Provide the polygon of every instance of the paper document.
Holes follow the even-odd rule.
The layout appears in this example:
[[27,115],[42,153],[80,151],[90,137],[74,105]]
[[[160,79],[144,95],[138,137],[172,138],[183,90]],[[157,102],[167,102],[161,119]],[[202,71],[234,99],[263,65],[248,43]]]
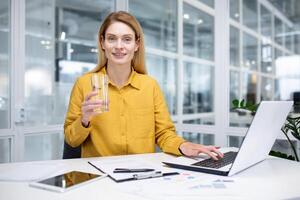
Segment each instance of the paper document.
[[[101,171],[107,174],[114,180],[117,182],[129,181],[130,180],[135,180],[151,178],[156,178],[164,176],[176,175],[180,174],[173,169],[169,169],[162,166],[133,159],[132,160],[128,159],[120,158],[121,159],[108,160],[90,161],[89,164],[90,164]],[[120,169],[126,169],[128,170],[124,170],[124,173],[120,173]]]

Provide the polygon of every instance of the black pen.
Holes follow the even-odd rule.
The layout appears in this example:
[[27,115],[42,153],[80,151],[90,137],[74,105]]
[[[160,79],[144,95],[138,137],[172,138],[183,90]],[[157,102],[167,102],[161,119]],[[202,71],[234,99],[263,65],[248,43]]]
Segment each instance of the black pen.
[[166,176],[179,175],[181,173],[175,172],[170,172],[168,173],[163,173],[162,176]]
[[148,172],[155,171],[155,169],[145,168],[131,168],[133,169],[127,168],[115,168],[113,172],[116,173],[132,173],[136,172],[134,173],[139,172]]

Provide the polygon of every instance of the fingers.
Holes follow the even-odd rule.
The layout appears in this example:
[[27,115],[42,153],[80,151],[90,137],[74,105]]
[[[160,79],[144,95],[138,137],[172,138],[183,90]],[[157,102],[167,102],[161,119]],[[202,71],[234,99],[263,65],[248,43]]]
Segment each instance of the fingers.
[[[206,146],[198,144],[192,143],[191,142],[190,147],[190,156],[198,156],[200,152],[201,153],[204,153],[208,155],[210,157],[215,160],[218,160],[219,158],[223,158],[223,153],[221,153],[218,149],[218,147],[212,146]],[[192,152],[191,150],[192,148],[193,150]]]
[[225,155],[216,148],[215,148],[211,150],[213,151],[213,152],[217,154],[218,157],[223,158],[224,156]]
[[103,105],[103,100],[97,99],[92,99],[92,97],[97,95],[97,93],[98,92],[94,91],[85,96],[85,100],[81,105],[82,118],[85,123],[86,123],[91,120],[90,119],[90,118],[99,113],[94,111]]
[[212,159],[217,160],[218,160],[217,156],[212,152],[210,150],[204,149],[206,150],[201,151],[211,157]]
[[224,154],[223,156],[223,153],[218,150],[220,147],[211,146],[207,146],[207,149],[210,149],[208,150],[216,154],[218,156],[216,157],[223,158]]
[[86,114],[92,112],[97,108],[99,108],[99,107],[98,103],[97,105],[86,105],[82,107],[82,114]]
[[83,107],[88,106],[94,106],[92,105],[100,106],[105,103],[102,101],[104,100],[90,100],[88,101],[84,101],[81,106]]
[[92,92],[87,95],[86,94],[85,101],[89,101],[91,98],[92,97],[97,95],[99,93],[96,91],[94,91]]
[[83,114],[85,114],[85,112],[94,110],[95,108],[100,107],[102,106],[103,102],[102,100],[98,99],[94,100],[93,98],[92,100],[92,97],[97,95],[97,91],[94,91],[92,92],[87,95],[86,94],[85,100],[82,104],[82,106],[81,104]]

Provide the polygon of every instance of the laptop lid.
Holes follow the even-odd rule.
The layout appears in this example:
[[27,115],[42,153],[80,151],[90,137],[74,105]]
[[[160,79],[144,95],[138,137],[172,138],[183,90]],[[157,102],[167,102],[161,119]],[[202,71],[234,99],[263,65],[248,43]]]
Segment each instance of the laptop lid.
[[183,169],[203,172],[208,173],[221,175],[230,176],[250,167],[255,164],[265,159],[272,147],[288,114],[292,107],[293,103],[292,101],[262,101],[255,115],[234,161],[230,164],[222,168],[218,169],[196,166],[192,165],[197,161],[184,157],[180,157],[176,158],[172,161],[163,163],[168,165],[172,167]]
[[230,176],[239,172],[265,159],[268,155],[285,121],[287,116],[291,109],[294,101],[262,101],[249,128],[231,168],[228,175]]

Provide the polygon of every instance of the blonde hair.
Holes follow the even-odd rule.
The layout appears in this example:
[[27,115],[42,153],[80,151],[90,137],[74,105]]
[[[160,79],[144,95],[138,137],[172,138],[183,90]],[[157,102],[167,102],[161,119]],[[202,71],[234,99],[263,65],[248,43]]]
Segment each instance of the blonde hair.
[[107,59],[105,55],[105,53],[101,46],[101,42],[102,38],[105,39],[105,33],[108,27],[115,22],[121,22],[131,27],[135,34],[135,39],[139,42],[139,46],[138,50],[134,53],[134,56],[132,60],[132,66],[136,72],[143,74],[147,74],[146,68],[145,65],[145,57],[144,38],[142,29],[139,23],[134,16],[133,16],[127,12],[123,11],[119,11],[117,12],[113,12],[108,15],[105,19],[99,30],[98,35],[98,62],[97,66],[90,72],[96,72],[100,70],[107,65]]

